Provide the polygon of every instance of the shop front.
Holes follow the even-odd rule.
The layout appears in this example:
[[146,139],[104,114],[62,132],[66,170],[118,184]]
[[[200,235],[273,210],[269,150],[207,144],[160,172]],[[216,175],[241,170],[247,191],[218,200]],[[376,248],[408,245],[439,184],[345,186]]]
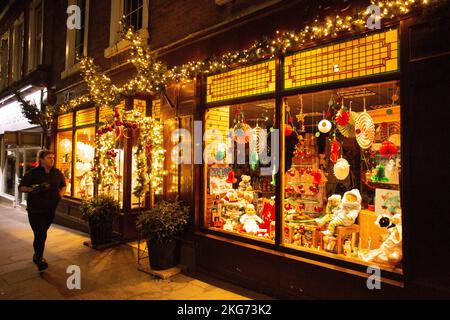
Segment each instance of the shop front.
[[[26,198],[24,194],[18,192],[18,187],[20,180],[26,172],[37,165],[37,153],[41,149],[42,141],[42,132],[41,128],[30,124],[26,118],[21,114],[19,102],[10,97],[3,102],[3,106],[0,106],[0,149],[1,153],[0,160],[0,197],[4,200],[18,206],[26,206]],[[41,90],[32,92],[25,95],[25,99],[37,101],[41,101]]]
[[[413,16],[372,31],[304,46],[301,50],[242,65],[230,71],[197,79],[198,100],[195,105],[194,119],[203,122],[203,164],[195,165],[193,202],[198,204],[195,208],[195,270],[279,297],[300,298],[390,298],[427,296],[448,291],[444,266],[448,258],[432,245],[437,240],[446,249],[450,244],[429,228],[421,226],[417,208],[425,209],[441,235],[445,228],[437,206],[431,211],[423,198],[417,196],[414,181],[419,175],[425,184],[430,179],[418,173],[420,158],[441,166],[439,159],[432,159],[424,155],[436,146],[419,127],[420,120],[411,115],[426,107],[419,104],[415,87],[434,92],[434,101],[447,101],[449,96],[444,91],[432,91],[429,83],[448,69],[448,60],[440,72],[434,69],[448,52],[430,32],[433,28],[445,30],[450,23],[444,19],[432,24],[427,18]],[[252,33],[260,20],[242,27],[224,31],[218,50],[224,50],[227,43],[231,45],[236,34]],[[220,42],[220,35],[191,44],[191,51],[198,55],[202,48],[210,54],[211,48]],[[180,59],[176,52],[166,53],[169,61]],[[434,262],[435,273],[425,266],[427,259]],[[428,79],[411,76],[420,69]],[[433,45],[443,51],[439,56],[429,48]],[[443,112],[432,107],[435,116]],[[448,160],[448,153],[444,152],[442,157]],[[383,289],[377,291],[377,282]]]

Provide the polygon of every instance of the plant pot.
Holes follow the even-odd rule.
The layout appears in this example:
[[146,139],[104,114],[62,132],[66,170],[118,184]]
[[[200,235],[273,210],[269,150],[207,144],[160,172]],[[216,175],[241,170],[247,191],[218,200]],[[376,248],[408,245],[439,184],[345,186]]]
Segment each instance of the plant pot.
[[91,222],[90,220],[89,225],[91,242],[92,246],[97,246],[102,244],[111,243],[112,241],[112,234],[113,232],[112,221],[101,221]]
[[176,248],[177,248],[177,241],[173,240],[167,243],[153,242],[148,241],[147,243],[149,251],[149,255],[150,265],[153,270],[163,270],[168,269],[174,267],[178,264],[178,260]]

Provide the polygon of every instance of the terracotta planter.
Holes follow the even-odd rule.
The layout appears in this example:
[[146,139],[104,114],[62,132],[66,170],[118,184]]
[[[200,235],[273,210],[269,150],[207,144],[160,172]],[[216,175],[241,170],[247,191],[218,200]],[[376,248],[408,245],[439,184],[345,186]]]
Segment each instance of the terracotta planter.
[[104,221],[100,222],[89,222],[89,225],[91,241],[92,246],[95,246],[112,242],[112,236],[113,232],[112,221]]
[[174,267],[178,264],[177,248],[177,244],[176,240],[173,240],[167,243],[152,242],[148,241],[147,243],[149,251],[149,255],[150,265],[153,270],[163,270],[168,269]]

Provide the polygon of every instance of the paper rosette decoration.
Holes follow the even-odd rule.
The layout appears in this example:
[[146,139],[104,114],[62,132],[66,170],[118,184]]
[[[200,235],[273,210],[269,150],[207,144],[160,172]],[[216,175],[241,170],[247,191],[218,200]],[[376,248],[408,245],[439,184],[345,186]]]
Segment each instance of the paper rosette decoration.
[[252,129],[252,133],[251,140],[253,144],[253,150],[250,150],[259,154],[266,149],[267,143],[267,134],[266,130],[258,126],[256,126],[256,127]]
[[375,127],[372,119],[370,115],[365,111],[360,113],[356,119],[355,124],[355,132],[357,141],[359,145],[362,149],[366,149],[370,148],[374,140],[375,136]]
[[339,158],[334,166],[334,174],[338,180],[344,180],[348,177],[350,170],[350,166],[347,160],[343,158]]
[[358,115],[356,112],[350,111],[350,115],[348,123],[346,125],[342,126],[338,124],[337,123],[337,127],[340,132],[344,137],[349,138],[354,138],[355,136],[355,122]]

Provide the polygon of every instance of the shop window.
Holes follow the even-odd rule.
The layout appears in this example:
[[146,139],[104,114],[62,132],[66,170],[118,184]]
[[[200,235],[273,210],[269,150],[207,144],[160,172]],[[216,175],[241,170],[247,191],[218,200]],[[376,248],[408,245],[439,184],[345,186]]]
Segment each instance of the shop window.
[[58,116],[57,124],[57,128],[60,129],[64,129],[71,128],[73,124],[73,113],[69,113],[62,115]]
[[153,100],[152,103],[152,118],[157,119],[155,120],[160,120],[161,116],[161,100],[157,99],[159,100]]
[[90,173],[92,168],[95,152],[95,127],[91,127],[89,128],[79,129],[75,131],[75,152],[74,175],[74,197],[80,198],[91,197],[94,195],[94,184]]
[[146,114],[146,101],[144,100],[137,99],[133,99],[133,109],[139,111],[145,118]]
[[123,15],[127,24],[127,26],[131,26],[136,30],[140,30],[143,26],[143,22],[144,0],[124,0],[124,2]]
[[390,270],[400,272],[401,246],[401,220],[400,187],[401,157],[399,82],[388,82],[286,97],[283,104],[284,116],[284,149],[282,203],[283,216],[282,241],[285,246],[368,265],[377,264]]
[[286,57],[284,67],[284,85],[286,89],[292,89],[302,87],[314,86],[327,83],[399,71],[399,43],[398,30],[394,29],[385,32],[372,34],[365,37],[331,45],[303,51]]
[[72,131],[66,131],[64,132],[59,132],[57,135],[57,153],[56,166],[63,174],[66,180],[66,195],[71,196],[71,189],[72,167]]
[[272,99],[238,105],[234,105],[208,109],[205,115],[204,155],[205,189],[205,212],[204,221],[205,227],[215,230],[267,241],[274,241],[275,233],[275,181],[274,170],[269,168],[274,163],[270,161],[272,155],[271,130],[274,124],[275,103]]
[[[99,120],[101,123],[112,122],[113,120],[114,113],[111,109],[110,107],[105,106],[101,106],[99,109]],[[125,102],[123,101],[122,100],[120,104],[116,106],[116,109],[121,112],[121,111],[125,110]]]
[[207,77],[207,103],[236,99],[249,96],[260,95],[275,92],[275,61],[271,60],[271,61],[236,69],[228,72],[213,76]]
[[34,70],[42,63],[43,39],[43,29],[44,7],[44,0],[34,0],[30,6],[30,13],[29,36],[30,49],[29,60],[29,64],[28,71]]
[[96,121],[96,109],[94,108],[90,108],[88,109],[84,109],[76,112],[76,126],[81,126],[85,125],[94,124]]

